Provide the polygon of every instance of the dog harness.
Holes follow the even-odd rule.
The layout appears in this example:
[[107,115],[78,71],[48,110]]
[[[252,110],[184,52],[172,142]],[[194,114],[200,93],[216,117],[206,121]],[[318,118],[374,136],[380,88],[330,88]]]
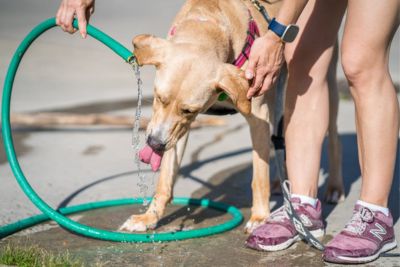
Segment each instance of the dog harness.
[[247,35],[245,44],[241,52],[238,57],[234,60],[233,64],[239,68],[241,68],[249,58],[251,48],[256,38],[260,36],[259,29],[255,21],[251,15],[249,10],[249,16],[250,16],[248,29],[247,31]]

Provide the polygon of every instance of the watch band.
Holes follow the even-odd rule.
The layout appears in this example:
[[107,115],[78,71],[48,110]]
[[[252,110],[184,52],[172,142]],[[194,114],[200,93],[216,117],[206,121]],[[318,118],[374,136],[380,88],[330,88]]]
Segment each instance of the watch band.
[[281,38],[282,38],[283,35],[287,27],[285,25],[278,23],[274,17],[269,24],[268,29],[272,31]]

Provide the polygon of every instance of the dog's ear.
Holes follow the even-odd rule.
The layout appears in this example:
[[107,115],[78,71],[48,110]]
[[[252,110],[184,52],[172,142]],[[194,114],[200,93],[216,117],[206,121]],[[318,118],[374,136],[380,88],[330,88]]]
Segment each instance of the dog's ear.
[[249,82],[245,77],[244,72],[235,66],[230,64],[223,64],[219,67],[217,77],[216,88],[225,92],[236,106],[240,112],[246,115],[250,114],[251,110],[251,101],[246,97],[249,86]]
[[163,60],[166,48],[169,43],[167,40],[150,35],[146,34],[142,34],[134,37],[132,42],[134,47],[134,53],[139,64],[140,65],[154,65],[159,68]]

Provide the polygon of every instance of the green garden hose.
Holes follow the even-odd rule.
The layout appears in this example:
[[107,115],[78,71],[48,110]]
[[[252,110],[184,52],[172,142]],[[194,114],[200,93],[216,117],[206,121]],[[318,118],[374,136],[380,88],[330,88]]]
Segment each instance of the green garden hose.
[[[3,88],[2,109],[1,120],[2,118],[2,131],[5,150],[9,163],[15,177],[23,191],[37,208],[44,213],[11,224],[0,227],[0,239],[19,231],[50,219],[54,220],[61,226],[81,235],[93,238],[112,241],[127,242],[152,242],[180,240],[217,234],[233,229],[241,223],[243,219],[241,212],[233,206],[204,199],[174,198],[171,204],[182,205],[196,205],[211,208],[230,213],[233,218],[221,224],[209,227],[185,231],[150,234],[134,234],[117,232],[100,229],[81,224],[72,220],[65,216],[71,214],[99,208],[143,203],[143,198],[131,199],[121,199],[88,203],[55,210],[42,200],[29,184],[19,164],[13,143],[10,122],[10,109],[12,89],[15,77],[20,61],[32,42],[44,32],[56,26],[55,18],[51,18],[41,23],[30,32],[21,43],[17,49],[10,63]],[[131,64],[134,59],[134,54],[109,36],[92,26],[88,24],[87,29],[88,34],[107,46],[123,59]],[[78,29],[78,23],[74,19],[73,26]]]

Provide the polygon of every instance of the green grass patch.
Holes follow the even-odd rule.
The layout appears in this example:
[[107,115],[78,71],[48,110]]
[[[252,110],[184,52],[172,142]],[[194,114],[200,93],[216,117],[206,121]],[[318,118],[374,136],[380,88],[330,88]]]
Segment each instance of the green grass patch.
[[71,267],[84,266],[82,262],[78,260],[71,257],[68,252],[66,253],[62,253],[54,254],[36,246],[14,246],[9,244],[1,249],[0,254],[0,264],[16,266],[25,267]]

